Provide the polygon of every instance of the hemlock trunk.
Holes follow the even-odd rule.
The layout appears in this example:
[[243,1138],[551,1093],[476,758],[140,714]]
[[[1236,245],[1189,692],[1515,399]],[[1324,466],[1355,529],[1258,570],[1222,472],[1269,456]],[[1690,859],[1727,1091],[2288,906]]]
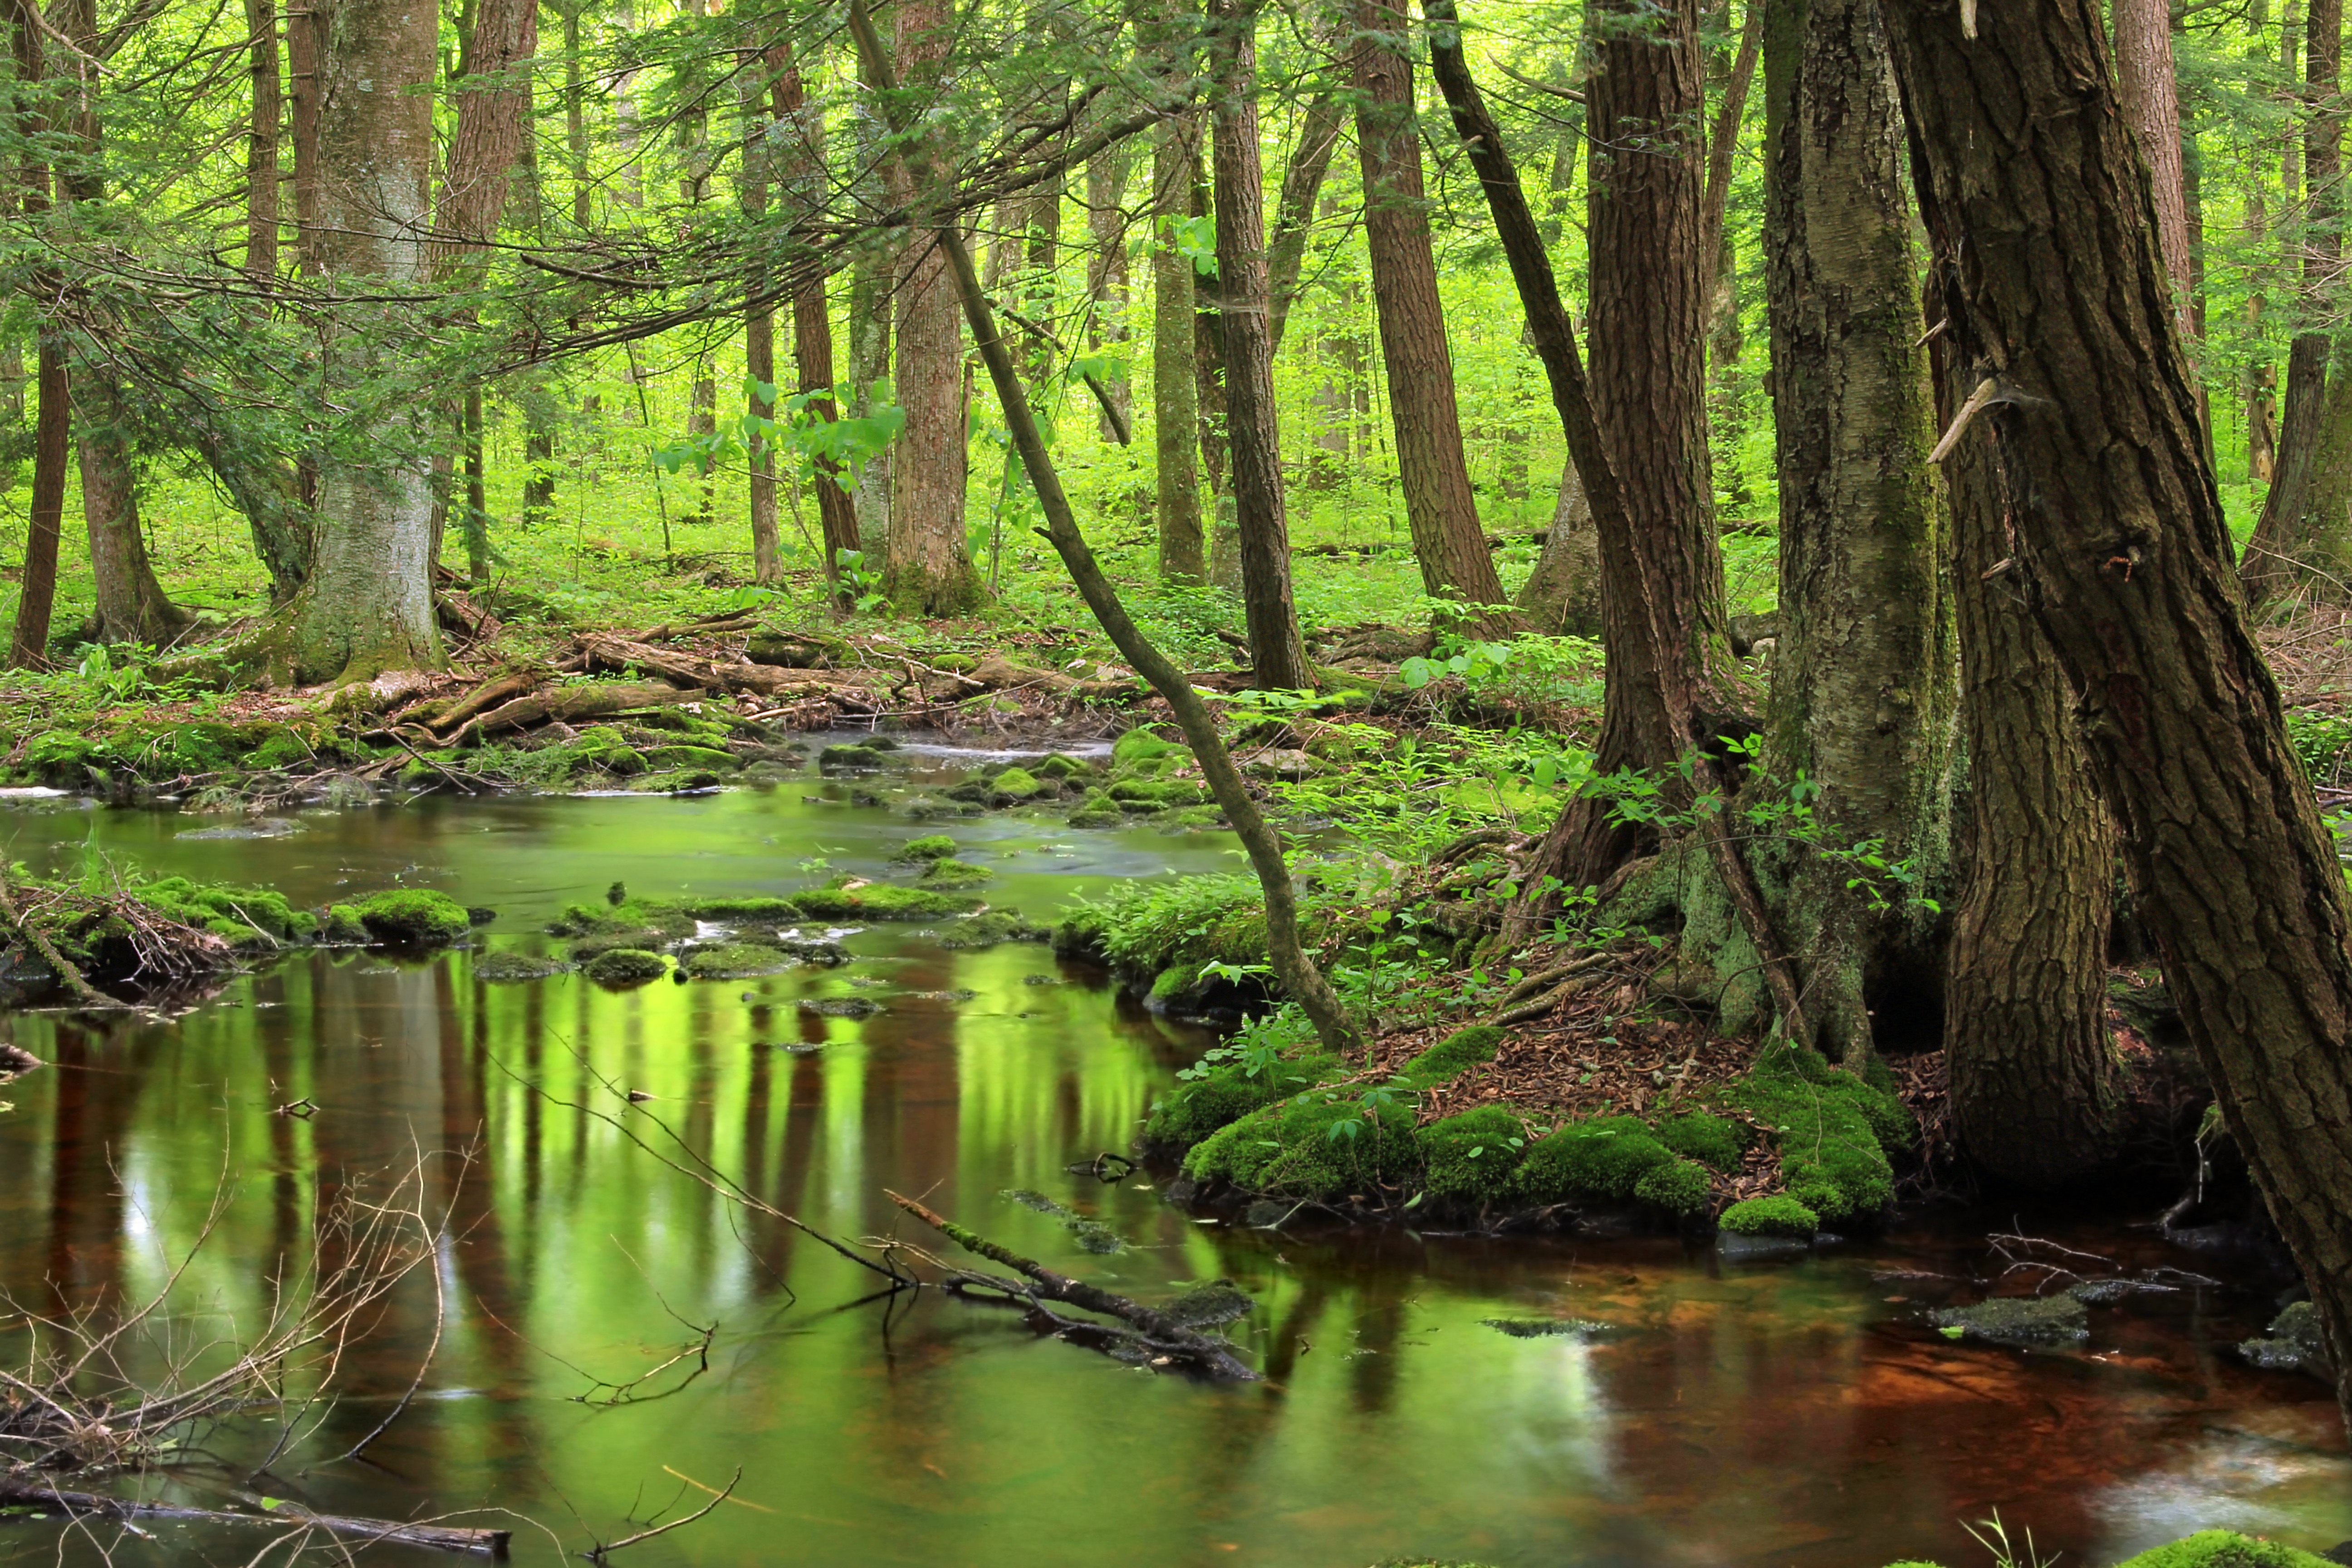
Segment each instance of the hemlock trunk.
[[1205,542],[1202,521],[1195,347],[1194,266],[1176,246],[1176,226],[1189,216],[1199,152],[1198,117],[1184,113],[1163,121],[1155,133],[1152,179],[1153,385],[1155,494],[1159,574],[1167,582],[1199,585],[1206,577]]
[[1947,331],[1979,416],[1945,438],[1985,445],[2013,531],[2012,576],[2078,693],[2092,765],[2118,819],[2135,891],[2188,1030],[2274,1219],[2299,1263],[2338,1367],[2338,1397],[2352,1418],[2352,958],[2343,870],[2288,740],[2278,690],[2251,634],[2144,176],[2119,110],[2096,0],[1889,0],[1890,23]]

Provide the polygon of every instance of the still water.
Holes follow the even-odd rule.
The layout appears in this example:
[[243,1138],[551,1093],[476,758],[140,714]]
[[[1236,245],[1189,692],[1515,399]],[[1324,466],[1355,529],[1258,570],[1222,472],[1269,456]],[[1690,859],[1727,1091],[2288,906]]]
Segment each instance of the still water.
[[[2319,1384],[2247,1369],[2221,1348],[2267,1320],[2267,1294],[2209,1289],[2095,1310],[2084,1351],[2027,1355],[1944,1342],[1918,1318],[1949,1284],[1884,1276],[1981,1270],[1984,1230],[2019,1225],[2141,1265],[2202,1265],[2119,1221],[1954,1215],[1830,1257],[1738,1269],[1665,1237],[1607,1243],[1240,1229],[1166,1205],[1141,1173],[1107,1183],[1068,1167],[1127,1147],[1146,1105],[1205,1040],[1150,1016],[1036,945],[950,953],[907,928],[857,933],[847,967],[607,993],[574,976],[493,987],[472,978],[472,955],[306,954],[250,978],[177,1022],[91,1027],[48,1014],[0,1018],[0,1032],[53,1065],[13,1084],[0,1125],[0,1285],[36,1310],[145,1299],[174,1270],[179,1344],[258,1320],[282,1260],[305,1258],[332,1191],[383,1191],[424,1152],[427,1202],[450,1238],[395,1294],[311,1435],[245,1490],[279,1428],[260,1417],[206,1433],[174,1496],[219,1507],[261,1493],[330,1511],[402,1518],[505,1509],[518,1559],[545,1563],[696,1509],[740,1470],[733,1497],[704,1520],[614,1557],[635,1568],[695,1563],[1346,1568],[1417,1554],[1507,1565],[1740,1564],[1869,1568],[1902,1556],[1983,1563],[1959,1525],[1990,1512],[2071,1562],[2100,1563],[2193,1528],[2226,1524],[2315,1549],[2352,1537],[2352,1461]],[[152,872],[268,882],[305,903],[404,880],[499,910],[483,945],[541,950],[545,920],[618,879],[641,895],[786,891],[837,869],[877,876],[913,827],[815,780],[698,797],[451,800],[295,816],[280,837],[191,837],[222,820],[53,803],[0,814],[0,852],[46,870],[113,856]],[[1031,1332],[1013,1313],[940,1296],[873,1300],[874,1278],[695,1178],[697,1163],[835,1237],[936,1240],[898,1214],[884,1189],[912,1194],[1054,1266],[1149,1300],[1190,1282],[1230,1278],[1260,1303],[1234,1331],[1267,1381],[1222,1388],[1150,1373]],[[1234,867],[1224,838],[1084,832],[1018,815],[950,825],[967,858],[1000,870],[989,897],[1037,917],[1115,880]],[[158,1522],[144,1541],[18,1517],[0,1521],[0,1560],[244,1563],[262,1538]],[[1093,1257],[1057,1219],[1002,1196],[1025,1187],[1102,1220],[1132,1245]],[[1600,1341],[1504,1336],[1485,1319],[1570,1316],[1615,1326]],[[362,1460],[332,1460],[392,1410],[434,1343],[437,1298],[446,1321],[417,1399]],[[854,995],[883,1004],[866,1019],[817,1016],[799,1002]],[[446,1561],[383,1547],[374,1560]]]

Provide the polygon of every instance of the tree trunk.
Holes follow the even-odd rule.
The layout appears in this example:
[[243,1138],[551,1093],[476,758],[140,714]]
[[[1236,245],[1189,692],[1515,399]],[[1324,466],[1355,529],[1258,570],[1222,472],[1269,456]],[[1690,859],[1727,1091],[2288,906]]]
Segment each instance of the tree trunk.
[[1780,507],[1779,634],[1765,731],[1764,775],[1783,787],[1801,777],[1818,789],[1814,823],[1827,841],[1818,849],[1759,845],[1759,859],[1784,868],[1775,923],[1790,936],[1819,1047],[1832,1059],[1855,1059],[1873,1048],[1872,1006],[1890,991],[1929,988],[1937,966],[1925,912],[1900,880],[1873,876],[1827,850],[1875,842],[1883,858],[1932,886],[1948,846],[1958,669],[1946,567],[1946,514],[1926,458],[1934,436],[1895,98],[1878,0],[1768,0],[1765,27],[1768,295]]
[[[1270,352],[1279,350],[1297,290],[1307,242],[1319,195],[1346,121],[1346,110],[1336,91],[1326,87],[1310,99],[1301,114],[1298,137],[1282,183],[1267,250],[1270,300]],[[1419,179],[1418,142],[1412,147],[1416,186]],[[1405,68],[1406,86],[1410,91],[1409,68]],[[1421,215],[1425,237],[1425,210]]]
[[1254,682],[1260,689],[1301,689],[1314,687],[1292,596],[1286,505],[1279,463],[1278,423],[1273,382],[1256,91],[1256,0],[1211,0],[1211,53],[1216,87],[1212,120],[1220,335],[1223,353],[1234,505]]
[[2279,694],[2249,629],[2145,184],[2116,107],[2096,0],[1978,0],[1969,14],[1946,0],[1895,0],[1892,29],[1953,352],[1982,411],[1959,438],[1988,447],[2016,551],[2010,571],[2079,694],[2093,767],[2119,818],[2134,889],[2188,1030],[2274,1219],[2303,1270],[2338,1370],[2338,1398],[2352,1421],[2352,992],[2344,872],[2286,733]]
[[[980,604],[984,592],[967,552],[964,521],[968,458],[961,310],[946,257],[927,226],[910,231],[900,265],[897,306],[898,395],[908,417],[898,449],[884,575],[885,590],[906,614],[920,616],[950,616],[964,613]],[[945,0],[904,0],[895,8],[898,67],[911,82],[937,83],[944,71],[953,19]],[[918,208],[943,199],[946,192],[917,189],[902,169],[898,177]]]
[[2340,89],[2343,0],[2311,0],[2305,27],[2305,94],[2306,111],[2302,163],[2309,232],[2304,243],[2300,310],[2306,323],[2292,340],[2273,478],[2261,516],[2240,564],[2251,603],[2256,604],[2298,581],[2310,531],[2310,488],[2322,432],[2330,343],[2327,334],[2312,324],[2329,311],[2341,239],[2335,224],[2341,211],[2341,122],[2335,101]]
[[[14,668],[40,668],[46,664],[56,584],[67,466],[70,459],[68,378],[63,343],[45,324],[35,327],[38,342],[34,466],[26,543],[9,660]],[[50,205],[49,174],[37,151],[39,133],[57,130],[53,100],[45,98],[43,31],[34,0],[11,0],[13,43],[19,92],[16,108],[26,149],[18,176],[22,212],[29,218]]]
[[2150,178],[2160,254],[2176,296],[2177,314],[2184,342],[2194,341],[2190,312],[2190,253],[2179,111],[2171,37],[2171,20],[2167,0],[2114,0],[2113,16],[2117,87],[2124,118],[2137,137]]
[[[1134,142],[1118,142],[1089,158],[1087,164],[1087,205],[1089,242],[1087,278],[1089,346],[1123,354],[1132,336],[1129,320],[1131,289],[1124,205],[1132,171]],[[1132,428],[1132,377],[1123,373],[1108,381],[1112,408],[1099,413],[1098,433],[1105,440],[1120,440],[1118,431]]]
[[194,617],[171,601],[156,579],[149,561],[137,502],[136,476],[123,436],[113,423],[118,412],[116,393],[103,374],[85,366],[74,389],[83,510],[92,563],[98,634],[101,640],[162,646],[189,624]]
[[1518,627],[1486,544],[1465,457],[1426,205],[1409,56],[1410,18],[1389,0],[1358,0],[1351,69],[1360,163],[1365,195],[1364,225],[1399,472],[1407,518],[1426,594],[1464,606],[1463,621],[1482,637],[1508,636]]
[[[2250,479],[2265,485],[2273,479],[2277,436],[2277,370],[2265,351],[2258,347],[2245,370],[2243,387]],[[2244,212],[2244,247],[2248,255],[2262,256],[2267,240],[2267,212],[2262,180],[2257,176],[2249,182]],[[2256,287],[2250,289],[2243,306],[2245,341],[2259,346],[2263,342],[2266,292],[2259,284],[2263,274],[2256,272]]]
[[281,82],[278,37],[277,0],[246,0],[246,17],[250,37],[251,113],[247,141],[247,239],[244,268],[257,281],[275,279],[279,247],[279,139],[282,116]]
[[288,78],[289,129],[293,158],[297,259],[304,272],[313,271],[320,209],[322,178],[320,154],[320,107],[327,16],[324,0],[287,0],[285,39]]
[[1601,636],[1599,540],[1586,490],[1572,455],[1563,458],[1555,506],[1538,560],[1515,601],[1535,631],[1597,639]]
[[[341,0],[320,58],[320,215],[312,248],[321,275],[340,293],[415,289],[432,281],[435,271],[426,239],[434,148],[430,99],[395,85],[431,80],[436,60],[436,14],[403,0]],[[388,673],[438,667],[443,661],[432,601],[430,431],[410,398],[376,410],[377,456],[372,463],[339,454],[320,465],[320,531],[312,570],[288,609],[285,643],[277,671],[299,681],[364,682]],[[324,368],[329,383],[354,388],[411,379],[404,343],[414,326],[401,308],[345,306],[326,342]],[[486,189],[452,182],[458,205],[492,200]],[[484,232],[472,223],[451,224],[461,236]],[[490,186],[503,196],[503,177]]]
[[[825,180],[822,112],[807,102],[803,75],[785,45],[772,48],[771,107],[791,153],[783,171],[797,199],[815,202]],[[796,391],[804,395],[833,387],[835,355],[825,279],[814,275],[794,289],[792,303]],[[828,578],[845,605],[852,601],[839,589],[842,555],[862,550],[855,500],[839,465],[827,458],[819,462],[813,476]],[[830,396],[812,399],[806,406],[808,414],[829,423],[839,416],[837,402]]]
[[1195,268],[1177,248],[1173,229],[1189,217],[1198,160],[1200,128],[1196,115],[1183,114],[1163,121],[1155,133],[1153,173],[1153,405],[1159,574],[1165,582],[1200,585],[1206,579],[1198,448],[1200,436],[1195,363]]

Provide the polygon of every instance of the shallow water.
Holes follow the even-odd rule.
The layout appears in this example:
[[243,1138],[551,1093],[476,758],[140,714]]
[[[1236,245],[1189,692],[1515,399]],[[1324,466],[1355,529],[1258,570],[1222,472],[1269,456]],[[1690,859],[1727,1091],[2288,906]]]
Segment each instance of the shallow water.
[[[2218,1349],[2268,1318],[2268,1295],[2225,1288],[2095,1310],[2084,1352],[2028,1354],[1947,1342],[1919,1321],[1949,1283],[1872,1276],[1982,1270],[1985,1229],[2017,1223],[2127,1263],[2212,1268],[2139,1231],[2050,1215],[1948,1216],[1838,1254],[1738,1269],[1664,1238],[1604,1243],[1237,1229],[1166,1205],[1140,1173],[1108,1184],[1066,1167],[1126,1146],[1148,1101],[1202,1046],[1031,945],[959,954],[887,926],[853,937],[850,967],[607,994],[572,976],[521,986],[476,984],[467,955],[309,954],[247,980],[175,1024],[90,1030],[47,1014],[0,1022],[49,1067],[13,1084],[0,1125],[0,1281],[28,1305],[142,1298],[194,1252],[173,1297],[191,1334],[259,1312],[279,1258],[304,1256],[328,1192],[379,1191],[425,1150],[431,1207],[452,1217],[438,1271],[404,1284],[320,1430],[252,1490],[328,1510],[407,1517],[494,1505],[537,1521],[572,1552],[694,1509],[740,1468],[734,1500],[614,1560],[632,1564],[1291,1565],[1349,1568],[1410,1552],[1519,1565],[1672,1563],[1869,1568],[1906,1555],[1983,1563],[1959,1527],[1990,1512],[2072,1562],[2103,1563],[2194,1527],[2223,1523],[2316,1549],[2352,1536],[2352,1468],[2327,1391],[2313,1381],[2249,1370]],[[487,944],[536,948],[548,916],[621,879],[638,894],[791,890],[828,867],[873,874],[914,828],[815,781],[689,798],[502,799],[293,816],[294,833],[260,840],[195,837],[222,821],[47,802],[5,810],[5,854],[47,869],[103,851],[160,871],[270,882],[306,902],[405,879],[500,910]],[[883,1196],[906,1192],[1066,1271],[1151,1299],[1181,1282],[1230,1277],[1261,1303],[1234,1331],[1267,1382],[1205,1387],[1037,1337],[1008,1312],[942,1298],[862,1302],[874,1280],[789,1229],[724,1202],[683,1170],[697,1159],[835,1237],[896,1234],[946,1251]],[[1233,867],[1222,837],[1086,833],[1013,815],[947,826],[1003,877],[989,896],[1035,915],[1112,879]],[[262,1537],[158,1523],[150,1542],[17,1517],[0,1526],[0,1558],[242,1563]],[[230,1500],[278,1435],[267,1419],[208,1434],[184,1497]],[[1118,1229],[1130,1250],[1090,1257],[1058,1221],[999,1195],[1034,1187]],[[447,1324],[419,1398],[362,1461],[331,1461],[392,1409],[433,1341],[437,1293]],[[1569,1315],[1616,1326],[1600,1342],[1504,1336],[1483,1319]],[[858,994],[886,1006],[865,1021],[805,1015],[799,999]],[[711,1343],[616,1398],[614,1389],[675,1356],[712,1324]],[[556,1563],[551,1536],[521,1525],[517,1557]],[[208,1239],[196,1241],[226,1168],[232,1199]],[[305,1096],[320,1108],[308,1121],[270,1112]]]

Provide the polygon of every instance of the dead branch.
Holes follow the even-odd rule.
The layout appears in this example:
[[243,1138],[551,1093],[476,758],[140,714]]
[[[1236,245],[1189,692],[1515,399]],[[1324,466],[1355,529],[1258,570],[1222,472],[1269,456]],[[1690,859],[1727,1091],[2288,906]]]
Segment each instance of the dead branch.
[[54,1508],[70,1516],[93,1516],[120,1520],[164,1519],[240,1525],[294,1526],[298,1530],[322,1530],[340,1537],[366,1543],[387,1542],[466,1554],[504,1557],[512,1533],[503,1529],[457,1527],[315,1513],[285,1504],[281,1510],[261,1514],[204,1509],[50,1488],[0,1475],[0,1502]]
[[612,1552],[684,1527],[699,1521],[729,1499],[740,1479],[742,1469],[739,1466],[725,1489],[716,1493],[705,1506],[694,1513],[665,1524],[653,1527],[609,1544],[599,1543],[583,1554],[590,1562],[603,1563]]

